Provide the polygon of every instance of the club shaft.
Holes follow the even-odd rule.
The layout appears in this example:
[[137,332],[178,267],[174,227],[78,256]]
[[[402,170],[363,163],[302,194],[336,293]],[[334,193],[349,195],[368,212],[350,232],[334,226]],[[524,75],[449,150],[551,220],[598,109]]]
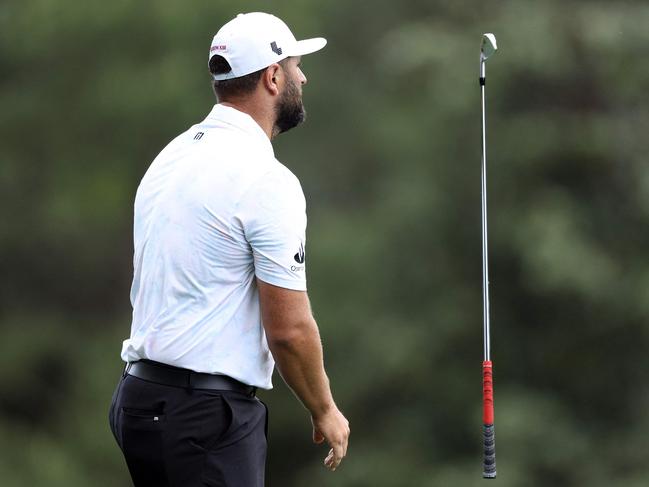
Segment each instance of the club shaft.
[[482,134],[482,153],[481,176],[482,244],[483,284],[483,328],[484,360],[489,362],[490,358],[490,324],[489,301],[489,284],[488,261],[488,237],[487,210],[487,180],[486,163],[487,159],[486,142],[485,83],[485,65],[484,60],[481,64],[481,80],[480,84],[481,90]]
[[483,478],[491,479],[496,478],[496,470],[493,393],[493,366],[490,356],[490,320],[489,297],[488,246],[487,188],[487,160],[486,137],[486,103],[485,88],[486,82],[485,61],[497,48],[494,34],[484,34],[480,58],[480,76],[482,128],[481,193],[482,227],[483,289],[483,338],[484,350],[483,373]]

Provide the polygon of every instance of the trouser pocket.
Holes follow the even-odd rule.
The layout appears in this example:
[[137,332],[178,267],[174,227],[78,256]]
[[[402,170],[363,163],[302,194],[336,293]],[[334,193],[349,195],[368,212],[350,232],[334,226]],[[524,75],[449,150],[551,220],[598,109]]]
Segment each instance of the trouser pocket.
[[165,470],[164,443],[163,435],[164,431],[165,415],[159,411],[128,408],[121,408],[120,412],[121,426],[121,446],[134,483],[135,487],[154,486],[164,487],[169,485]]

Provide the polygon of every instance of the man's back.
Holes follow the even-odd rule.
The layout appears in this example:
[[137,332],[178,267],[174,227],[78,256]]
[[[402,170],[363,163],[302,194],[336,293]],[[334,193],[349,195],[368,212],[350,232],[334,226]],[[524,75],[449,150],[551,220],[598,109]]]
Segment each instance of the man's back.
[[[131,338],[125,341],[122,356],[127,362],[145,358],[201,372],[224,374],[260,387],[269,388],[273,361],[267,346],[259,316],[259,301],[255,282],[254,233],[260,216],[259,206],[263,205],[276,212],[283,207],[294,208],[292,218],[304,222],[304,201],[299,183],[289,170],[275,160],[270,143],[256,123],[248,115],[217,104],[206,120],[177,137],[154,160],[141,182],[137,192],[134,215],[134,276],[131,294],[133,317]],[[291,257],[305,237],[297,234]]]

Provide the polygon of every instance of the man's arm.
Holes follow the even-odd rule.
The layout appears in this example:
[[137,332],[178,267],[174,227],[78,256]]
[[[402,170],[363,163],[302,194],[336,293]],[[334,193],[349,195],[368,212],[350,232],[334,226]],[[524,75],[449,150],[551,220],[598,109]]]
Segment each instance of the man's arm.
[[307,293],[303,291],[295,291],[275,286],[257,279],[261,306],[262,318],[269,346],[283,379],[310,412],[314,428],[313,439],[317,444],[325,440],[332,447],[325,461],[325,465],[332,470],[336,468],[346,454],[350,431],[348,421],[338,409],[333,399],[323,362],[323,354],[318,327],[312,315]]

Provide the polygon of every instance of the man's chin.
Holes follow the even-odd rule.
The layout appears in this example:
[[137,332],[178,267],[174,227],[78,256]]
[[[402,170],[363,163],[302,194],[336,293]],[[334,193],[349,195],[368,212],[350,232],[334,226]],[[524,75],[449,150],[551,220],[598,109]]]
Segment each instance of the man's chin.
[[306,111],[303,107],[299,113],[295,113],[289,114],[285,113],[276,120],[274,127],[274,131],[276,135],[286,132],[300,125],[306,121]]

